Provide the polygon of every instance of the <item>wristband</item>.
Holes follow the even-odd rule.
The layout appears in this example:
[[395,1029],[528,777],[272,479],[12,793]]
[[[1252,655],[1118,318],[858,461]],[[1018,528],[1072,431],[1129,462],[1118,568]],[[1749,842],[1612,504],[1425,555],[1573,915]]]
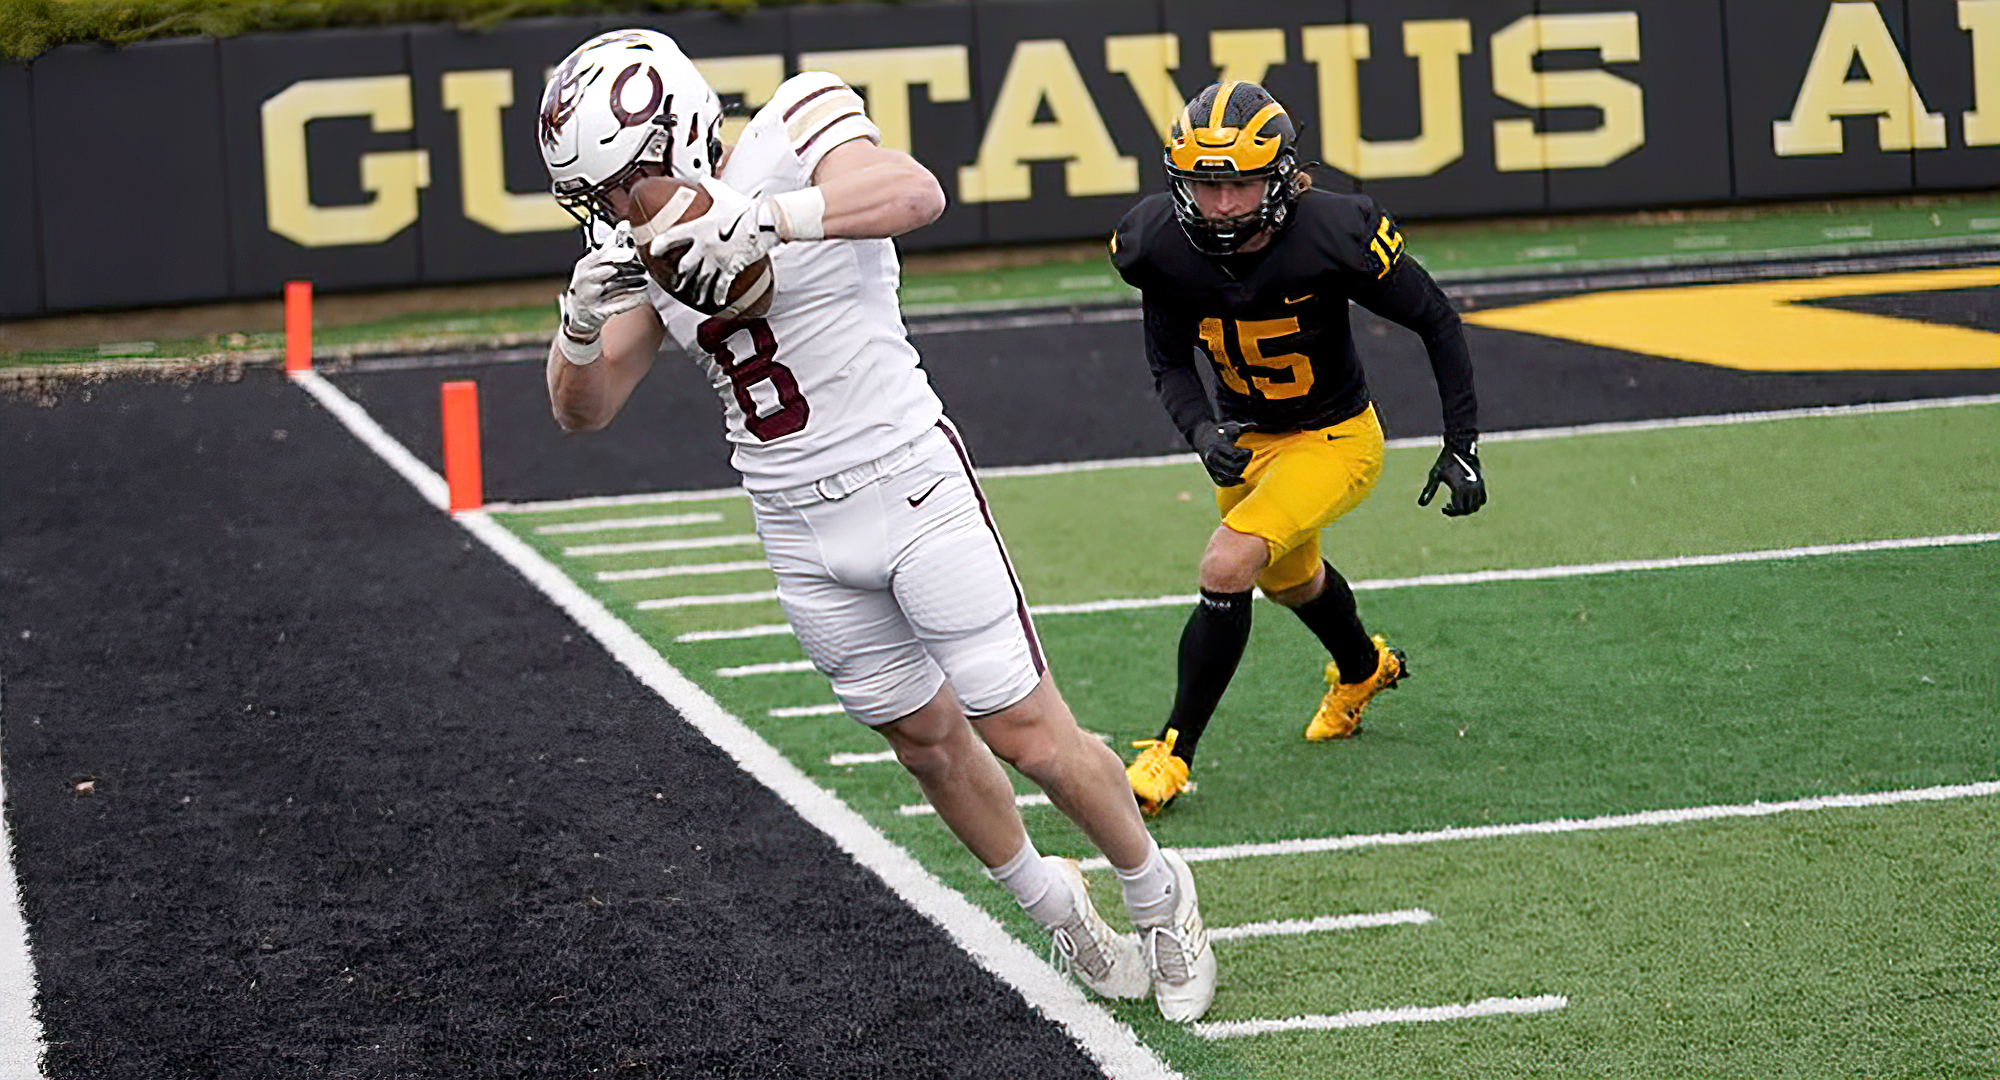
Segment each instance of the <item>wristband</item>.
[[818,186],[809,186],[795,191],[781,193],[768,197],[767,204],[770,208],[778,237],[782,240],[820,240],[825,238],[823,219],[826,199]]
[[602,343],[601,334],[594,336],[588,341],[580,341],[572,336],[566,326],[559,331],[557,342],[558,348],[567,362],[576,366],[587,366],[599,359],[602,354]]

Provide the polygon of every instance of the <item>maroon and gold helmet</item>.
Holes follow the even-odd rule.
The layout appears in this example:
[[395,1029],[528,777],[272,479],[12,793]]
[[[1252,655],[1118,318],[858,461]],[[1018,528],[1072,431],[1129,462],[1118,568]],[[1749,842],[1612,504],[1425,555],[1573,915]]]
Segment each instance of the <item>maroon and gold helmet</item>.
[[[1264,230],[1280,231],[1289,221],[1298,193],[1293,180],[1298,171],[1295,128],[1284,108],[1268,91],[1253,82],[1231,81],[1208,86],[1187,103],[1173,122],[1164,154],[1169,188],[1179,223],[1195,248],[1207,254],[1228,254]],[[1227,219],[1207,219],[1196,205],[1190,183],[1197,181],[1236,181],[1264,179],[1265,193],[1256,210]]]

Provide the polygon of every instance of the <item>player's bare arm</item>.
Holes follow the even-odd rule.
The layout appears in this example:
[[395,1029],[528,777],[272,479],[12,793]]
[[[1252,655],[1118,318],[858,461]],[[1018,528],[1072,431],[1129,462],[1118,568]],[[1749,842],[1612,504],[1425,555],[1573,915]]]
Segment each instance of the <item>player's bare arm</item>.
[[872,239],[897,237],[935,221],[946,208],[946,196],[934,175],[909,154],[857,138],[828,152],[814,171],[813,181],[823,202],[822,231],[826,238]]
[[616,416],[652,365],[666,333],[655,311],[648,305],[612,317],[600,330],[600,353],[596,361],[580,366],[566,357],[560,331],[551,346],[546,373],[551,405],[556,420],[565,432],[573,434],[603,429]]
[[645,275],[628,227],[613,227],[605,241],[589,249],[576,263],[569,286],[559,298],[560,325],[551,343],[547,374],[553,414],[564,430],[572,433],[603,428],[616,415],[650,365],[665,333],[656,311],[646,303]]

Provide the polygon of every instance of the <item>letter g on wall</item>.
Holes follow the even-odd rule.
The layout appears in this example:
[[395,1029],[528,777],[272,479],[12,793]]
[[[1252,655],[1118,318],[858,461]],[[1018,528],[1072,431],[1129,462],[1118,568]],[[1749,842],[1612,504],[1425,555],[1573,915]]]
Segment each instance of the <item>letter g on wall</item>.
[[306,129],[310,120],[366,115],[375,133],[411,130],[413,123],[411,80],[407,74],[299,81],[265,101],[261,108],[267,223],[271,231],[308,248],[383,242],[418,220],[418,191],[429,185],[429,158],[423,149],[364,153],[359,157],[360,186],[372,196],[368,202],[349,206],[319,206],[311,202],[308,174]]

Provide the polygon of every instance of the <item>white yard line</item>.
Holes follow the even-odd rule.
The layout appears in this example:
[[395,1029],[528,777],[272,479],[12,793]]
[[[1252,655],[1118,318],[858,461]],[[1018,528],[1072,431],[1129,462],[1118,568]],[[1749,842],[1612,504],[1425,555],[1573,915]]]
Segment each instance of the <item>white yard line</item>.
[[[1359,580],[1349,583],[1354,591],[1376,591],[1406,588],[1542,580],[1610,574],[1726,565],[1884,551],[1961,546],[2000,542],[2000,531],[1878,540],[1676,557],[1424,575],[1401,578]],[[1071,604],[1032,605],[1029,612],[1035,616],[1101,613],[1112,611],[1192,606],[1199,598],[1194,594],[1172,594],[1158,597],[1112,599]],[[688,632],[675,637],[678,643],[790,634],[790,628],[782,623],[726,630]]]
[[666,577],[719,574],[752,571],[768,571],[768,563],[762,560],[742,560],[729,562],[652,567],[618,571],[600,571],[595,574],[595,580],[602,582],[612,582],[655,579]]
[[1208,929],[1210,938],[1215,941],[1234,941],[1271,936],[1284,936],[1326,932],[1334,932],[1402,925],[1420,925],[1434,921],[1435,916],[1425,909],[1405,909],[1397,911],[1316,917],[1312,919],[1257,922],[1231,927],[1216,927]]
[[706,641],[746,639],[759,637],[792,635],[793,629],[787,624],[764,624],[748,627],[723,630],[693,631],[677,635],[674,639],[676,643],[686,643]]
[[836,753],[829,757],[827,764],[838,767],[844,767],[867,764],[893,763],[897,760],[894,751],[881,751],[868,753]]
[[[1014,800],[1015,805],[1020,808],[1043,807],[1053,805],[1047,794],[1038,794],[1016,795]],[[897,807],[899,815],[907,817],[933,815],[937,812],[928,802],[916,804],[908,804]]]
[[[1783,801],[1668,809],[1579,819],[1560,819],[1501,825],[1456,827],[1420,832],[1365,834],[1213,847],[1177,849],[1188,863],[1277,856],[1300,856],[1384,846],[1401,846],[1531,835],[1549,835],[1720,820],[1763,817],[1796,812],[1877,807],[2000,795],[2000,780],[1975,783],[1857,794],[1840,794]],[[1084,869],[1103,869],[1108,865],[1103,858],[1084,861]]]
[[1530,998],[1489,998],[1466,1004],[1353,1011],[1328,1015],[1307,1015],[1278,1020],[1255,1020],[1194,1023],[1189,1030],[1198,1037],[1215,1040],[1297,1031],[1326,1031],[1377,1026],[1386,1024],[1445,1021],[1504,1015],[1526,1015],[1560,1010],[1567,1006],[1569,999],[1560,995],[1543,995]]
[[[44,1033],[36,1009],[37,986],[23,904],[14,867],[15,845],[11,828],[0,829],[0,843],[6,844],[0,858],[0,1077],[42,1077],[40,1066],[44,1049]],[[5,804],[4,785],[0,785],[0,806]]]
[[724,519],[721,513],[704,512],[687,514],[616,518],[554,524],[536,527],[533,531],[539,535],[560,535],[647,528],[719,523]]
[[[706,737],[923,915],[944,929],[973,960],[1019,992],[1032,1007],[1055,1022],[1114,1080],[1162,1080],[1179,1077],[1132,1030],[1082,994],[1082,989],[1013,937],[997,920],[938,879],[831,792],[820,786],[664,659],[650,644],[562,571],[482,510],[457,514],[454,519],[510,565],[596,639],[616,659]],[[441,497],[431,501],[443,509],[444,481],[408,454],[372,418],[315,374],[306,377],[323,385],[313,396],[340,400],[346,407],[328,410],[429,497],[433,490]],[[397,453],[418,471],[414,478],[392,458]]]
[[711,501],[745,497],[745,492],[739,487],[575,498],[562,500],[534,501],[517,503],[491,502],[483,508],[490,513],[550,513],[580,510],[617,508],[668,503]]
[[725,535],[665,540],[626,542],[576,546],[563,549],[562,554],[566,557],[587,557],[622,554],[706,549],[716,547],[757,546],[762,543],[754,533]]
[[796,660],[721,668],[714,670],[717,676],[725,678],[734,678],[772,674],[805,672],[814,670],[811,660]]
[[[821,716],[844,715],[845,709],[838,702],[806,706],[784,707],[775,707],[767,710],[767,715],[776,718],[791,718]],[[891,754],[888,760],[893,760],[895,755]]]
[[727,594],[701,594],[652,599],[637,602],[635,606],[640,610],[663,610],[702,606],[717,606],[772,602],[776,601],[778,595],[775,590]]

